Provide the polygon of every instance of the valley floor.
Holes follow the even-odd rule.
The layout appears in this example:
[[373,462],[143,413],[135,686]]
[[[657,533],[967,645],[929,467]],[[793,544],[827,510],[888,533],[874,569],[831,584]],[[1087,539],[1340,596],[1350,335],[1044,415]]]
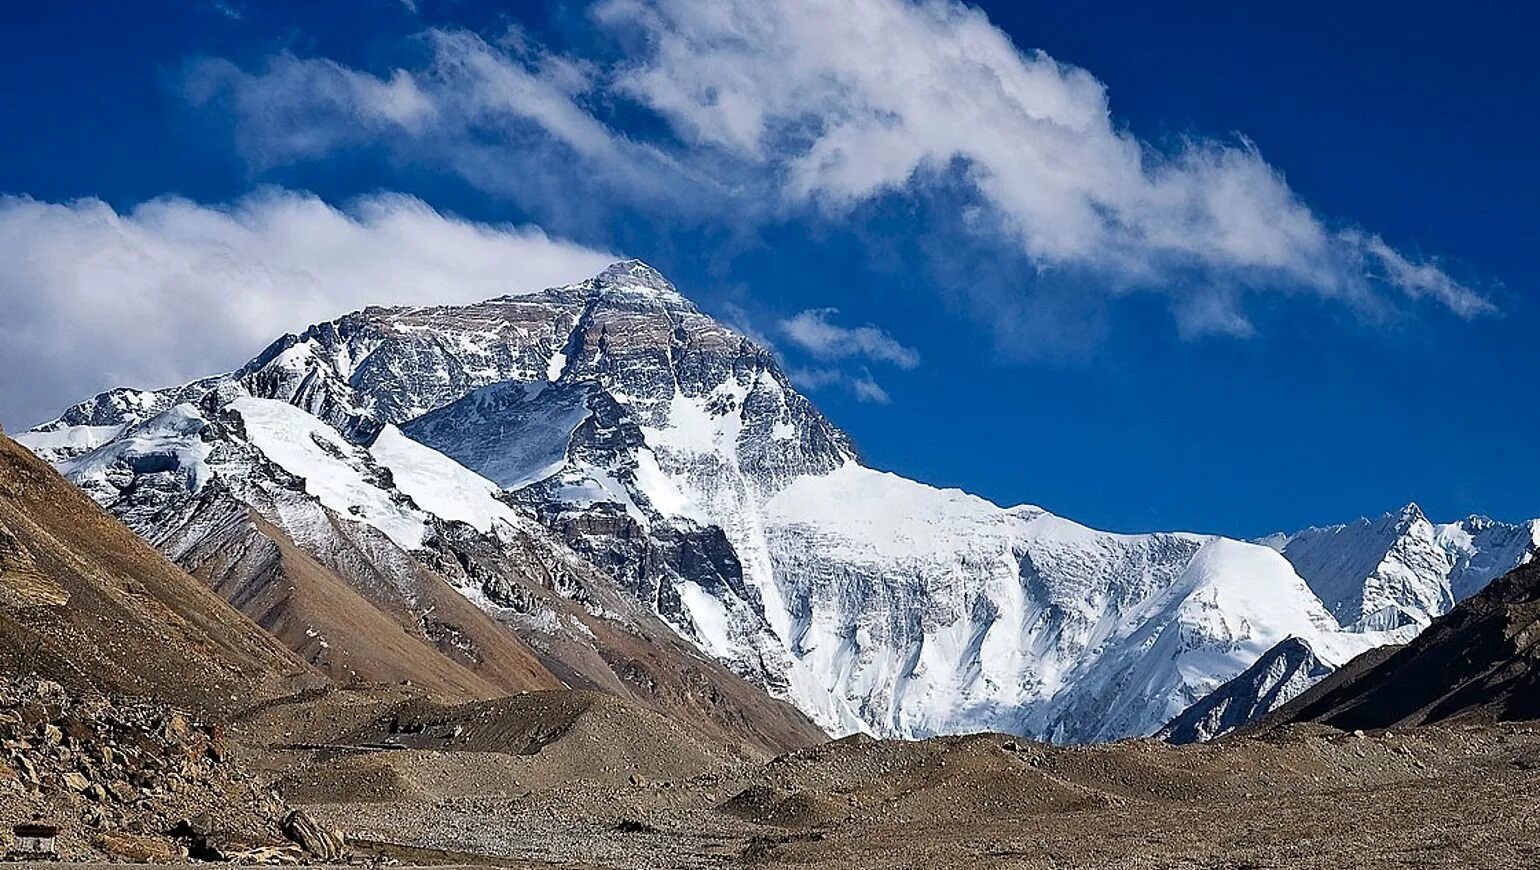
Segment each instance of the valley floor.
[[358,850],[409,862],[616,868],[800,867],[1227,868],[1256,867],[1540,867],[1540,730],[1526,725],[1435,727],[1357,735],[1299,725],[1261,737],[1179,748],[1146,740],[1083,747],[1048,747],[997,734],[906,743],[852,738],[770,759],[745,758],[698,742],[599,696],[556,692],[457,708],[394,707],[392,700],[340,692],[241,725],[251,761],[277,779],[284,798],[347,832]]

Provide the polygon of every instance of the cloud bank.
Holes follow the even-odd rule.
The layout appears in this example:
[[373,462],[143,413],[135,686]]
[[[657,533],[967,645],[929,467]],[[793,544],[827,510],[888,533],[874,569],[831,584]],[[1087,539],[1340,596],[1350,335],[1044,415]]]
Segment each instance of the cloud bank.
[[0,402],[0,421],[10,428],[35,424],[60,412],[59,401],[75,401],[112,386],[158,387],[233,368],[280,334],[369,305],[457,303],[573,282],[594,275],[618,257],[550,237],[538,229],[477,224],[442,215],[415,198],[376,195],[339,210],[309,195],[267,190],[222,208],[171,198],[150,201],[122,214],[97,199],[60,204],[10,197],[0,199],[0,343],[0,369],[8,373]]
[[[427,60],[409,68],[370,72],[282,54],[254,73],[212,60],[195,68],[189,91],[200,101],[224,101],[232,108],[243,147],[260,163],[306,159],[347,143],[374,142],[436,164],[559,220],[588,197],[734,222],[817,218],[838,222],[867,202],[915,194],[942,178],[971,194],[952,218],[979,236],[993,237],[1029,266],[1018,290],[1029,293],[1033,277],[1073,275],[1093,293],[1157,292],[1167,295],[1183,333],[1248,335],[1247,296],[1278,291],[1315,295],[1376,318],[1421,302],[1437,304],[1463,318],[1491,312],[1492,303],[1433,263],[1414,260],[1365,229],[1315,214],[1252,143],[1194,137],[1169,148],[1151,145],[1116,123],[1107,89],[1092,73],[1016,45],[979,10],[951,0],[602,0],[591,16],[621,47],[619,56],[572,57],[559,54],[515,31],[491,39],[455,29],[426,32]],[[619,132],[595,106],[640,108],[661,121],[644,140]]]

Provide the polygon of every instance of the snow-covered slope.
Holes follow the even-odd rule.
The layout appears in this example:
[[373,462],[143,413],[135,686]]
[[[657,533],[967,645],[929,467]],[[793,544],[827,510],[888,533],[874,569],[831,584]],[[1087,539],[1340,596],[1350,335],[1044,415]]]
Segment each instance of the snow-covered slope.
[[[1089,529],[1035,507],[1002,508],[957,490],[942,490],[862,466],[849,440],[792,387],[770,352],[705,315],[651,268],[631,260],[581,284],[460,307],[371,308],[281,339],[234,374],[156,393],[114,390],[22,438],[152,539],[165,505],[138,493],[194,491],[220,473],[219,456],[235,442],[262,458],[263,480],[285,478],[283,499],[231,483],[310,548],[303,512],[321,508],[354,521],[429,564],[471,564],[460,576],[464,593],[491,608],[507,608],[519,595],[468,553],[534,540],[572,576],[606,577],[614,590],[740,675],[798,706],[829,732],[918,736],[989,728],[1068,742],[1150,733],[1290,636],[1304,638],[1324,661],[1339,663],[1363,648],[1416,631],[1345,631],[1289,562],[1267,547],[1194,534],[1115,535]],[[607,612],[590,578],[585,592],[558,581],[594,614]],[[550,621],[526,613],[526,629]]]
[[1095,531],[1030,506],[1007,511],[959,491],[942,491],[851,463],[828,475],[802,478],[770,499],[764,512],[782,596],[792,604],[793,686],[828,706],[813,708],[814,718],[836,730],[873,729],[906,737],[994,728],[1064,741],[1087,741],[1150,733],[1287,636],[1308,636],[1343,661],[1385,637],[1344,633],[1283,559],[1263,546],[1188,534],[1116,535]]

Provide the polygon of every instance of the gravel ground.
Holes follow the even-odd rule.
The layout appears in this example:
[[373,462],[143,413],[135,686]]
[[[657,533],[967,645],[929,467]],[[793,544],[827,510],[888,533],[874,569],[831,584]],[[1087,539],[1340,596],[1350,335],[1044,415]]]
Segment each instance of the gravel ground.
[[1320,868],[1519,867],[1540,865],[1540,734],[1526,726],[1435,728],[1357,736],[1320,728],[1300,728],[1273,737],[1178,749],[1146,740],[1077,748],[1047,747],[993,734],[910,743],[846,740],[794,753],[763,764],[735,763],[688,780],[616,784],[574,780],[491,798],[445,787],[437,754],[391,753],[391,763],[404,781],[438,782],[415,800],[316,802],[310,811],[360,838],[484,855],[512,866],[695,868],[738,866],[868,867],[1165,868],[1316,867]]

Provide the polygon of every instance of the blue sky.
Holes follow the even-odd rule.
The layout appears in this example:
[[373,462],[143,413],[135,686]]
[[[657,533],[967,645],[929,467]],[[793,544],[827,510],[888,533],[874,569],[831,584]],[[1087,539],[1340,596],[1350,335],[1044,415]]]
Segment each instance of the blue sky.
[[1511,520],[1540,515],[1531,379],[1539,356],[1531,288],[1540,176],[1532,158],[1540,75],[1526,59],[1536,14],[1511,4],[1298,4],[1267,11],[1236,4],[1187,4],[1180,13],[1136,3],[962,5],[861,0],[820,16],[812,0],[768,4],[680,0],[491,4],[429,0],[99,5],[88,15],[55,3],[17,12],[0,32],[0,98],[8,130],[0,140],[1,299],[9,310],[0,419],[11,428],[35,422],[91,391],[127,381],[144,387],[241,363],[271,334],[369,302],[452,299],[582,270],[614,253],[654,263],[707,310],[772,341],[808,392],[878,466],[1008,503],[1031,502],[1104,529],[1185,528],[1249,536],[1419,503],[1436,519],[1480,512]]

